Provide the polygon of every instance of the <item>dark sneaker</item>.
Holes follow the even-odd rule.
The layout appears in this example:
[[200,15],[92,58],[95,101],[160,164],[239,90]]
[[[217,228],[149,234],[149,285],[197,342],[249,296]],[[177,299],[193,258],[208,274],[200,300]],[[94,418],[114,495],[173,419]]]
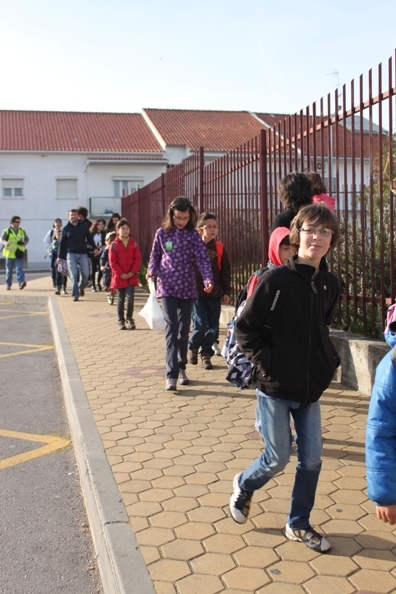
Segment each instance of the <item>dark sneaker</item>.
[[92,287],[91,291],[93,292],[97,292],[97,289],[94,287]]
[[198,349],[193,348],[195,349],[189,349],[189,363],[193,365],[197,365],[198,363]]
[[238,481],[242,473],[238,473],[234,478],[233,483],[233,493],[231,496],[229,505],[232,518],[238,523],[242,524],[246,522],[249,514],[251,501],[254,492],[244,490],[239,486]]
[[205,370],[212,370],[213,368],[213,366],[211,362],[211,357],[207,355],[202,355],[202,363],[204,367]]
[[120,330],[126,330],[126,327],[125,322],[121,321],[123,322],[118,322],[119,331]]
[[133,319],[129,320],[127,320],[126,325],[127,323],[127,328],[130,330],[135,330],[136,328],[136,327],[135,323]]
[[84,297],[85,293],[84,289],[80,289],[80,296],[83,297]]
[[11,290],[11,286],[6,286],[6,290]]
[[317,552],[322,553],[327,552],[331,547],[330,543],[310,526],[306,529],[292,529],[287,523],[285,530],[285,535],[289,540],[294,541],[298,541],[303,543],[311,549]]
[[60,291],[58,288],[55,292],[55,295],[60,295]]
[[21,290],[25,288],[27,283],[25,281],[21,283],[20,282],[19,289]]
[[67,293],[66,289],[62,289],[62,295],[67,295]]
[[168,391],[174,391],[176,390],[177,380],[173,378],[167,378],[165,386],[165,390]]
[[187,376],[185,370],[180,369],[179,372],[179,376],[178,380],[180,385],[189,385],[190,383],[190,381]]
[[78,301],[79,299],[79,297],[73,297],[73,301]]

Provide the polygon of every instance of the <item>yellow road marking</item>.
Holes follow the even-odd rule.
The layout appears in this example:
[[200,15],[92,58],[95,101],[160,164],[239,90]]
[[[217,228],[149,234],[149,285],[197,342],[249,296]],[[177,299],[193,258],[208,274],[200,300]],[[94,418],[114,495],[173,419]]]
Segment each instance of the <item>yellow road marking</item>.
[[0,429],[0,436],[29,441],[44,443],[45,445],[23,453],[0,460],[0,470],[11,467],[60,450],[65,448],[70,444],[70,440],[58,436],[48,435],[41,435]]
[[0,345],[9,346],[28,347],[32,347],[27,349],[19,351],[12,352],[10,353],[0,354],[0,359],[3,358],[22,355],[27,354],[40,352],[42,351],[54,349],[54,345],[36,345],[20,343],[2,342],[0,340]]

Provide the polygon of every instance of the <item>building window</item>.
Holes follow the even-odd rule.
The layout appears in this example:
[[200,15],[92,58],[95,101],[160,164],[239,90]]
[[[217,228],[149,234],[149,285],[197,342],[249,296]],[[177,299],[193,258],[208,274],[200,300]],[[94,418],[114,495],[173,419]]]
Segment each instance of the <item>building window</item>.
[[23,199],[23,187],[24,183],[23,178],[2,178],[3,196],[4,199],[10,198],[16,198]]
[[131,194],[139,188],[143,186],[143,179],[114,179],[113,177],[113,181],[114,197],[118,198],[127,195]]
[[57,186],[57,199],[78,199],[78,194],[77,179],[75,178],[57,178],[56,182]]

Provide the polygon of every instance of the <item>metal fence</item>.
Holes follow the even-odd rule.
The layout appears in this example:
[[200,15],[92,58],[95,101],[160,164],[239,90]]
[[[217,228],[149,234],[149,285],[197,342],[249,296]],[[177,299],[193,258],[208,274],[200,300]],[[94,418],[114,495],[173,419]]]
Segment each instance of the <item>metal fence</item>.
[[340,279],[342,294],[337,320],[339,327],[377,336],[383,327],[387,306],[395,300],[394,210],[396,189],[395,104],[395,60],[390,58],[385,69],[380,64],[377,70],[329,94],[326,98],[262,131],[260,135],[204,166],[204,148],[154,181],[123,200],[123,215],[130,219],[133,233],[141,248],[144,260],[148,260],[155,231],[159,226],[171,200],[180,195],[189,196],[199,211],[216,212],[220,225],[219,239],[224,242],[232,263],[234,295],[255,269],[266,264],[268,240],[273,219],[282,209],[278,196],[277,187],[280,180],[291,171],[319,171],[329,191],[336,199],[336,210],[342,230],[340,246],[329,258],[329,266]]

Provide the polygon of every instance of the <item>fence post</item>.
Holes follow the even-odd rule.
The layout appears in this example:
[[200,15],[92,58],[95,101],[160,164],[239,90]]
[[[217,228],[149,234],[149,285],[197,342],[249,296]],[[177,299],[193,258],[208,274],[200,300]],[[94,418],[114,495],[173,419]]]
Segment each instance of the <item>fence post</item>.
[[268,218],[268,204],[267,181],[267,168],[268,164],[267,151],[267,135],[266,130],[262,129],[260,132],[260,156],[259,160],[260,168],[260,206],[261,238],[262,266],[265,266],[268,261],[268,247],[269,241]]
[[204,147],[200,147],[199,150],[199,209],[200,213],[205,211],[204,187]]
[[166,203],[165,205],[166,197],[166,190],[165,175],[163,172],[161,175],[161,192],[162,210],[162,214],[163,218],[165,216],[166,208]]

